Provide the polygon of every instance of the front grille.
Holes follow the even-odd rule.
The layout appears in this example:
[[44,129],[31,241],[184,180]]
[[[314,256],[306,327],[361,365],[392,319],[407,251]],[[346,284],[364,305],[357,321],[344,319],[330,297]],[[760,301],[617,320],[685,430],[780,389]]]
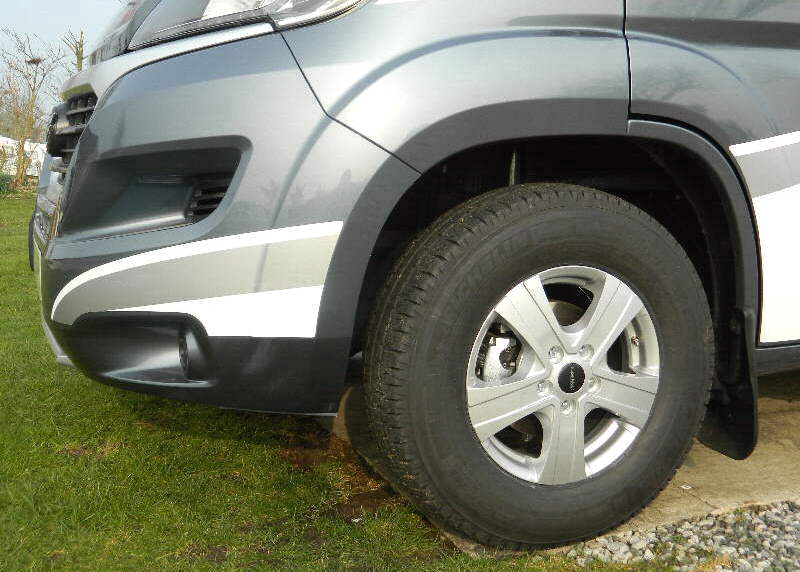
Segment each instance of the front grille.
[[214,212],[222,201],[231,183],[231,177],[223,175],[214,176],[200,177],[196,180],[190,201],[187,209],[186,216],[187,222],[194,223],[199,222]]
[[48,136],[48,153],[55,158],[51,165],[51,170],[60,173],[65,173],[70,164],[79,140],[94,112],[98,100],[94,93],[88,93],[70,98],[66,103],[58,108],[51,124]]

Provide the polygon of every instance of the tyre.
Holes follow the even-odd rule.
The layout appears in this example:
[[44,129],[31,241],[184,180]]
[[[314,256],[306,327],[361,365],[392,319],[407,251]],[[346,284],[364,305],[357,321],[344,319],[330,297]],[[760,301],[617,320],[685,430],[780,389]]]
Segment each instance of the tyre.
[[662,490],[682,462],[702,421],[709,395],[714,355],[712,322],[704,290],[693,264],[673,237],[647,214],[621,199],[599,191],[567,185],[545,184],[503,188],[470,200],[446,214],[414,240],[394,267],[374,309],[365,350],[366,395],[370,426],[393,486],[440,527],[482,543],[507,548],[547,547],[582,540],[605,532],[633,516]]

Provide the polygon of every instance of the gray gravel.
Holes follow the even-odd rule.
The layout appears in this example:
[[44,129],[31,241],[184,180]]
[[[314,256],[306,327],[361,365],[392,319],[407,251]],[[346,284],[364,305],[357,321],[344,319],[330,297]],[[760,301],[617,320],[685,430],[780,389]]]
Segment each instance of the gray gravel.
[[793,502],[781,502],[769,506],[722,515],[694,519],[644,532],[630,532],[604,537],[576,546],[569,553],[582,566],[593,560],[620,563],[631,563],[657,559],[674,565],[676,569],[688,571],[711,559],[726,558],[726,564],[717,565],[716,572],[794,572],[800,570],[800,504]]

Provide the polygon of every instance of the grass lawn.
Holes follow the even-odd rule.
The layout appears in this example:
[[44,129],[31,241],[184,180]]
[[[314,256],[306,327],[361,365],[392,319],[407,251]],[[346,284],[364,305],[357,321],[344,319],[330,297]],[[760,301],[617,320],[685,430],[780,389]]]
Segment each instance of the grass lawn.
[[[0,198],[0,569],[4,572],[61,570],[74,571],[307,570],[580,570],[574,562],[560,556],[533,554],[507,559],[472,559],[456,551],[424,519],[365,469],[346,443],[326,435],[312,420],[231,412],[128,393],[90,381],[76,370],[56,365],[40,329],[39,314],[33,276],[28,267],[26,247],[27,221],[34,201],[30,198]],[[662,564],[626,566],[597,566],[589,570],[669,570]]]

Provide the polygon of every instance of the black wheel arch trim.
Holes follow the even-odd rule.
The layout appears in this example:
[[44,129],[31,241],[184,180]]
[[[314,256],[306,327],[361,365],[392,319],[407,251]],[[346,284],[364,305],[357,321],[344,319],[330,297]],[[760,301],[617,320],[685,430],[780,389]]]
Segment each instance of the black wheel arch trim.
[[716,175],[725,199],[723,206],[730,230],[735,264],[735,306],[729,326],[731,335],[730,348],[720,348],[719,356],[727,356],[725,394],[719,402],[711,403],[699,439],[709,447],[735,459],[743,459],[750,455],[756,446],[758,435],[758,365],[757,352],[761,310],[761,259],[757,225],[752,204],[743,177],[729,157],[711,138],[691,127],[660,118],[643,117],[629,119],[628,136],[673,144],[695,155]]
[[728,200],[724,206],[729,224],[734,235],[733,245],[737,268],[736,301],[739,308],[753,313],[755,318],[753,339],[757,341],[757,332],[760,324],[761,292],[761,261],[757,227],[753,208],[744,180],[736,167],[727,156],[709,137],[685,125],[650,119],[631,119],[628,124],[628,136],[661,141],[674,144],[696,155],[715,173]]

